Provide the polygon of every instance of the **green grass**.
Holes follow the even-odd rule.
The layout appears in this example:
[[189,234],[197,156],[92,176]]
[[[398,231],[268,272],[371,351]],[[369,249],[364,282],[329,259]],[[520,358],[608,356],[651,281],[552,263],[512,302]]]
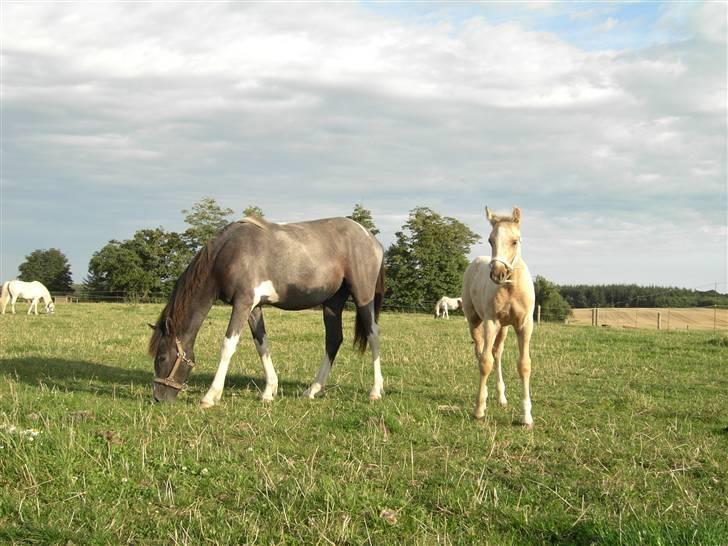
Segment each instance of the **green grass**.
[[[133,544],[716,544],[728,544],[728,387],[726,334],[642,331],[541,325],[532,342],[534,431],[512,425],[520,416],[520,384],[515,368],[515,336],[509,336],[504,361],[510,407],[500,409],[491,393],[484,421],[470,419],[478,375],[467,330],[461,315],[442,322],[423,315],[383,314],[381,322],[385,397],[379,404],[367,401],[372,379],[370,359],[351,350],[353,317],[346,314],[345,339],[324,396],[314,401],[299,398],[317,371],[324,345],[320,312],[287,313],[265,310],[273,357],[280,380],[279,398],[268,406],[259,401],[264,376],[251,340],[244,338],[234,358],[221,405],[203,412],[197,405],[212,380],[229,309],[214,307],[197,340],[198,367],[175,405],[151,403],[152,362],[145,352],[149,328],[161,305],[74,304],[58,306],[56,316],[1,316],[0,330],[0,543]],[[38,430],[33,440],[21,431]]]

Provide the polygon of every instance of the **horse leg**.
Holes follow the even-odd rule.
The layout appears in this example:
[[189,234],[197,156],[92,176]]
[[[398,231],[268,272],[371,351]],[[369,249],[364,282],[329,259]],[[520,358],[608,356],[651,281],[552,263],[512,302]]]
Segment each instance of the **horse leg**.
[[522,381],[523,395],[523,425],[528,428],[533,428],[534,424],[531,412],[530,385],[531,360],[530,355],[530,340],[533,329],[533,322],[530,318],[525,325],[517,331],[520,356],[518,366],[518,370]]
[[449,320],[448,306],[447,303],[444,307],[444,311],[443,315],[445,319]]
[[27,314],[28,314],[29,316],[34,309],[36,316],[38,313],[37,308],[38,298],[36,297],[37,298],[33,298],[29,307]]
[[381,400],[384,389],[384,378],[382,375],[382,363],[379,354],[379,326],[374,319],[375,318],[374,307],[374,301],[367,306],[371,323],[369,327],[369,334],[367,340],[372,351],[372,365],[374,369],[374,385],[369,393],[369,400]]
[[504,348],[505,341],[508,331],[508,327],[504,325],[498,332],[494,345],[493,355],[494,355],[495,366],[497,374],[497,387],[499,398],[499,404],[503,407],[507,407],[507,400],[505,394],[505,384],[503,379],[502,370],[501,359]]
[[343,286],[334,296],[323,304],[323,314],[325,329],[325,353],[322,359],[319,370],[313,382],[309,388],[304,391],[303,396],[312,399],[324,388],[328,376],[343,339],[342,326],[342,314],[345,303],[349,295],[349,290]]
[[18,298],[18,296],[16,295],[12,295],[11,300],[11,306],[12,314],[15,314],[16,312],[15,308],[15,304]]
[[252,310],[248,319],[248,323],[253,337],[254,343],[262,364],[264,370],[266,381],[266,386],[262,396],[262,402],[272,402],[278,390],[278,378],[273,365],[268,346],[266,333],[262,310],[259,306]]
[[210,388],[201,401],[200,408],[205,409],[214,406],[221,398],[225,380],[229,364],[237,346],[243,325],[247,320],[250,313],[250,303],[239,301],[234,302],[231,316],[225,337],[222,343],[220,361],[217,370]]
[[493,345],[498,332],[498,326],[493,320],[486,320],[481,327],[471,328],[471,335],[475,343],[476,354],[478,361],[480,372],[480,378],[479,387],[476,396],[476,402],[473,415],[476,419],[484,418],[488,393],[487,382],[489,376],[492,370],[494,361],[493,354]]

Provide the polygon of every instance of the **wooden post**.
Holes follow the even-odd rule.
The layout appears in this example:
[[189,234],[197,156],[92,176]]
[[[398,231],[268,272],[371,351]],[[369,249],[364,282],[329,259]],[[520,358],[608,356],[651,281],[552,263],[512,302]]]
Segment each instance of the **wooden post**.
[[537,324],[540,324],[541,320],[541,305],[538,305],[537,308]]
[[657,329],[660,330],[661,330],[661,314],[659,311],[657,314]]
[[595,316],[596,312],[596,308],[592,308],[591,319],[591,324],[592,326],[596,326],[596,318]]
[[715,304],[714,307],[714,332],[716,332],[717,318],[717,304]]
[[599,324],[599,310],[598,306],[595,310],[595,326],[598,326]]

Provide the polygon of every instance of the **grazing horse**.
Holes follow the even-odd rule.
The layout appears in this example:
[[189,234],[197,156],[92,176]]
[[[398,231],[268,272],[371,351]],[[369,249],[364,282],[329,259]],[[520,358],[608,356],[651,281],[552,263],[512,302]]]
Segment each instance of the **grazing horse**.
[[487,380],[495,362],[500,406],[507,406],[501,366],[501,359],[508,326],[512,326],[517,333],[520,357],[517,365],[523,388],[523,426],[533,428],[533,419],[531,414],[530,383],[531,361],[529,351],[529,345],[533,327],[533,315],[535,300],[533,281],[526,263],[521,256],[521,210],[514,207],[511,217],[492,214],[486,207],[486,215],[492,227],[489,239],[493,257],[478,257],[470,264],[464,273],[463,290],[463,309],[475,347],[475,354],[480,370],[480,382],[474,410],[474,418],[484,417],[488,392]]
[[226,373],[245,322],[249,325],[265,374],[266,384],[262,401],[272,401],[277,391],[278,379],[270,356],[261,306],[266,303],[285,310],[300,310],[322,305],[325,328],[325,351],[317,376],[303,395],[312,399],[323,387],[342,341],[342,311],[350,295],[356,306],[354,345],[363,353],[368,343],[372,352],[375,383],[368,398],[379,400],[383,392],[383,379],[380,366],[378,320],[384,293],[383,248],[371,233],[355,221],[345,218],[334,218],[287,224],[274,224],[259,218],[246,218],[227,226],[201,249],[177,281],[171,297],[156,323],[149,345],[149,352],[154,358],[155,377],[153,383],[154,398],[159,401],[170,401],[182,390],[194,364],[194,345],[197,334],[214,301],[219,298],[232,305],[232,313],[222,345],[219,365],[211,386],[201,401],[201,408],[211,407],[221,399]]
[[8,301],[11,303],[11,309],[13,314],[15,314],[15,304],[19,297],[31,301],[27,314],[31,314],[31,310],[38,316],[38,311],[37,307],[39,298],[43,300],[47,314],[53,314],[55,307],[51,296],[47,288],[41,282],[37,281],[28,282],[17,280],[7,281],[2,285],[2,290],[0,298],[1,313],[5,314]]
[[456,310],[462,308],[462,298],[451,298],[444,295],[436,304],[434,312],[434,318],[444,318],[449,319],[448,310]]

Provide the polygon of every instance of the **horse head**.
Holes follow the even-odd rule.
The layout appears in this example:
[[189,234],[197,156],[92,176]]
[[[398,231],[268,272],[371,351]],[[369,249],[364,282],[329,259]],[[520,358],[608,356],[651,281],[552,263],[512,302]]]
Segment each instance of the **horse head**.
[[486,216],[492,227],[488,241],[492,250],[490,266],[490,277],[493,282],[499,285],[510,283],[512,274],[520,258],[521,246],[521,234],[520,230],[521,212],[518,207],[514,207],[511,217],[494,214],[486,206]]
[[181,340],[175,333],[172,322],[169,318],[161,319],[157,325],[149,325],[154,331],[150,340],[149,351],[154,358],[153,396],[156,401],[173,401],[181,390],[185,390],[187,386],[186,382],[192,369],[195,365],[194,360],[194,354],[191,349],[189,354],[185,351]]

